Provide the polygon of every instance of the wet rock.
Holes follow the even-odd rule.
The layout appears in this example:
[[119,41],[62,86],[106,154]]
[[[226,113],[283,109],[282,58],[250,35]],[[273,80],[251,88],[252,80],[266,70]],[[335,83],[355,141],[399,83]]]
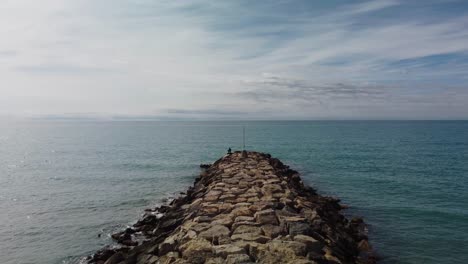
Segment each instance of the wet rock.
[[361,240],[358,244],[358,249],[361,251],[371,251],[371,247],[368,241],[363,239],[364,240]]
[[116,250],[112,248],[108,247],[104,247],[104,248],[96,252],[94,255],[90,257],[90,261],[91,263],[95,263],[100,261],[103,262],[110,258],[110,257],[116,253]]
[[125,256],[122,253],[118,252],[116,253],[109,258],[104,264],[117,264],[125,260]]

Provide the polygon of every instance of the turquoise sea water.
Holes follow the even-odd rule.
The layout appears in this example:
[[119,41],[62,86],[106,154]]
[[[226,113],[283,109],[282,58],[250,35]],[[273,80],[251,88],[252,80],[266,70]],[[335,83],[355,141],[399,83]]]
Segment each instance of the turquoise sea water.
[[382,258],[382,263],[468,263],[468,122],[458,121],[333,121],[289,122],[99,122],[31,121],[31,122],[0,122],[0,264],[41,264],[70,263],[110,242],[109,233],[135,221],[146,207],[160,203],[163,198],[185,190],[199,172],[198,164],[213,161],[223,155],[228,147],[239,149],[242,145],[242,125],[246,126],[247,148],[270,153],[300,172],[305,180],[322,193],[340,197],[344,203],[351,206],[346,214],[363,216],[370,226],[370,240]]

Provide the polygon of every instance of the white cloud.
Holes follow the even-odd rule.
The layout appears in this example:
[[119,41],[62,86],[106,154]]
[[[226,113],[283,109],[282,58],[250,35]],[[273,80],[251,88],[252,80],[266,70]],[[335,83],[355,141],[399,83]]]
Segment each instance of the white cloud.
[[[418,61],[423,57],[446,54],[464,57],[468,49],[468,18],[460,14],[452,18],[416,17],[401,17],[378,20],[369,16],[381,12],[404,7],[404,2],[385,0],[350,4],[313,13],[301,12],[287,13],[281,9],[300,3],[296,1],[279,2],[266,7],[240,6],[232,2],[192,1],[97,1],[49,0],[39,1],[16,0],[3,3],[0,9],[0,77],[3,83],[0,89],[0,113],[15,113],[31,115],[74,113],[95,113],[111,115],[165,115],[168,109],[180,109],[179,113],[216,113],[216,108],[222,108],[223,113],[250,113],[260,117],[275,113],[280,117],[286,108],[288,117],[338,117],[346,113],[342,109],[353,107],[372,108],[377,117],[405,115],[399,111],[378,110],[417,107],[421,113],[426,106],[402,99],[410,92],[424,90],[425,86],[417,82],[425,78],[449,79],[458,78],[459,86],[466,85],[465,71],[468,65],[463,59],[430,68],[427,61]],[[250,93],[269,98],[265,92],[260,93],[251,85],[263,82],[270,76],[291,80],[302,80],[312,87],[333,91],[338,83],[361,91],[370,87],[392,95],[391,100],[366,103],[367,97],[357,92],[353,98],[344,100],[315,93],[316,102],[303,100],[298,108],[294,92],[297,87],[286,85],[277,88],[276,93],[289,96],[275,98],[275,105],[259,100],[252,102],[236,95]],[[456,110],[444,111],[445,116],[468,109],[454,101],[455,96],[418,94],[421,101],[437,103],[442,99],[457,105]],[[415,60],[403,68],[393,65],[401,60]],[[464,88],[456,91],[463,98],[468,92]],[[366,117],[362,112],[354,111],[355,117]],[[452,83],[439,82],[441,86],[453,87]]]

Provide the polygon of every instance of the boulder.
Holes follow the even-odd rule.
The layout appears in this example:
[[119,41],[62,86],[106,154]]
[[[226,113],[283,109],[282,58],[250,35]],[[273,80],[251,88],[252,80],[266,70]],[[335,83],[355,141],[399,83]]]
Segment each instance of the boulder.
[[319,241],[314,238],[310,236],[302,235],[298,235],[294,236],[294,241],[296,241],[302,243],[306,245],[307,251],[321,252],[324,245],[321,241]]
[[261,235],[249,233],[245,233],[241,234],[235,234],[231,236],[231,240],[236,241],[241,240],[245,241],[261,243],[265,243],[269,241],[270,240],[268,237]]
[[124,260],[125,260],[125,256],[120,252],[118,252],[116,253],[110,257],[107,261],[104,262],[104,264],[117,264]]
[[212,223],[214,225],[223,225],[228,227],[232,225],[233,224],[233,220],[231,215],[227,214],[221,214],[214,217]]
[[212,256],[213,247],[212,246],[210,242],[205,239],[201,238],[196,238],[184,244],[179,247],[179,251],[180,251],[184,259],[186,259],[192,261],[192,263],[204,263],[207,258]]
[[280,227],[280,226],[268,224],[266,225],[261,226],[261,229],[265,235],[266,236],[272,238],[274,238],[278,236],[283,233],[283,228]]
[[218,238],[224,236],[229,236],[230,232],[230,231],[226,226],[222,225],[216,225],[212,226],[208,229],[204,231],[199,234],[199,237],[204,238],[210,241],[216,238]]
[[246,250],[243,248],[239,247],[235,245],[229,244],[231,245],[223,245],[215,246],[213,247],[213,251],[215,255],[221,257],[225,259],[228,255],[235,254],[242,254],[246,253]]
[[173,236],[169,236],[171,237],[168,237],[160,244],[158,248],[158,252],[160,256],[164,255],[169,252],[174,250],[176,245],[176,241]]
[[260,227],[249,225],[242,225],[238,226],[234,229],[233,234],[240,234],[247,233],[258,234],[262,234],[262,229],[261,231]]
[[231,211],[231,215],[235,218],[239,216],[252,216],[253,214],[251,210],[247,207],[237,207]]
[[307,252],[306,245],[300,242],[294,241],[273,240],[269,244],[268,242],[268,247],[271,252],[275,252],[281,254],[285,257],[285,259],[291,260],[296,258],[299,256],[306,256]]
[[278,220],[276,216],[275,211],[271,209],[265,209],[267,210],[260,211],[256,213],[254,215],[257,222],[264,225],[267,224],[276,225],[278,224]]
[[254,222],[255,220],[255,218],[250,216],[240,216],[236,217],[236,218],[234,222]]
[[231,254],[233,255],[228,255],[226,259],[226,263],[228,264],[232,264],[247,263],[251,262],[249,255],[245,254]]

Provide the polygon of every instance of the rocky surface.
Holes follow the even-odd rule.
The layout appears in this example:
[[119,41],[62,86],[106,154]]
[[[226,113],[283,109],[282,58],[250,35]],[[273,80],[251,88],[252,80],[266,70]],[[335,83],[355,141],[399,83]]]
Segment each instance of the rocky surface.
[[367,238],[364,222],[359,218],[348,220],[339,212],[342,208],[337,199],[318,195],[313,189],[304,185],[298,173],[269,155],[255,152],[236,152],[220,159],[210,166],[206,166],[187,193],[171,202],[169,206],[162,206],[149,211],[134,226],[112,236],[119,243],[119,247],[106,247],[87,259],[87,263],[110,264],[205,263],[370,263],[376,262]]

